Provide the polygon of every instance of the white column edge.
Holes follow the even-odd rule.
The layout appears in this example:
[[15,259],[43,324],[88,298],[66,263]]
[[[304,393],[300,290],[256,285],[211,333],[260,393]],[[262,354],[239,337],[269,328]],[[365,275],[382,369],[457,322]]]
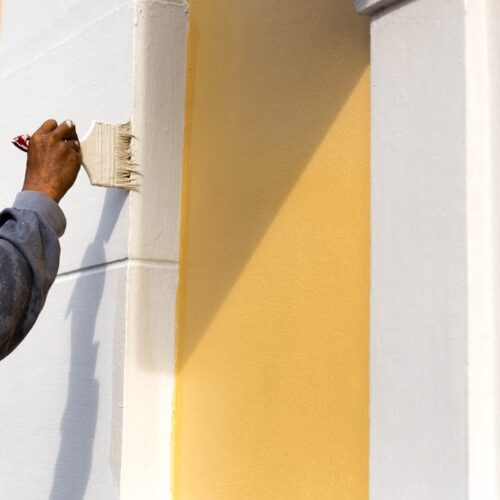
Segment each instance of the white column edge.
[[494,500],[498,498],[496,418],[498,401],[497,390],[495,334],[496,330],[495,311],[497,304],[497,282],[495,274],[498,249],[495,240],[495,222],[499,221],[495,208],[499,193],[495,180],[495,166],[492,156],[494,144],[491,136],[490,65],[488,0],[465,0],[466,13],[465,18],[466,45],[465,49],[466,115],[467,258],[468,350],[468,499]]
[[185,1],[136,0],[134,92],[134,113],[132,118],[135,158],[142,171],[141,188],[140,193],[131,193],[130,216],[126,336],[124,370],[123,434],[120,500],[135,500],[139,498],[155,500],[169,500],[173,497],[172,484],[173,421],[175,378],[176,295],[179,274],[180,212],[183,156],[186,59],[187,50],[188,7]]

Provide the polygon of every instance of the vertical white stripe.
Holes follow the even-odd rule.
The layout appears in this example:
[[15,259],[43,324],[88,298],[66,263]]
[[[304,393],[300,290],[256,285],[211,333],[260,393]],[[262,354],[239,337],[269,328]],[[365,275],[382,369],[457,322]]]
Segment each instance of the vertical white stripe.
[[494,209],[494,203],[500,192],[495,182],[493,173],[496,166],[492,162],[492,146],[490,109],[491,105],[491,79],[490,68],[491,64],[488,40],[489,26],[488,0],[466,0],[466,76],[467,102],[466,106],[467,154],[467,237],[468,297],[468,452],[469,474],[469,498],[486,500],[499,498],[496,483],[496,396],[495,363],[496,359],[495,344],[495,318],[496,280],[495,273],[496,247],[494,239],[494,226],[500,221]]
[[186,3],[179,1],[166,2],[150,0],[140,0],[137,4],[135,58],[135,99],[132,131],[135,137],[136,159],[142,171],[140,193],[131,193],[130,214],[128,292],[127,297],[127,333],[125,351],[124,405],[124,430],[122,463],[121,496],[122,500],[167,500],[172,497],[171,473],[172,427],[175,367],[175,320],[178,274],[180,197],[181,189],[185,91],[185,73],[188,17]]

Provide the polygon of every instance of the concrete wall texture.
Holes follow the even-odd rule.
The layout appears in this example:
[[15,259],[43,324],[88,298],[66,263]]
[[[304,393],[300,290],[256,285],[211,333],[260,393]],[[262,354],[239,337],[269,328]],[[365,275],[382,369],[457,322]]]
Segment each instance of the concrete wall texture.
[[369,20],[357,16],[350,0],[287,1],[191,0],[190,9],[181,272],[178,308],[177,394],[175,420],[174,498],[184,500],[365,499],[368,494],[368,318],[369,268]]
[[[119,496],[122,372],[121,366],[125,319],[126,264],[128,229],[128,202],[126,193],[91,187],[83,171],[73,189],[61,203],[68,220],[68,230],[61,240],[62,256],[60,272],[38,324],[23,344],[0,365],[0,498],[19,500],[115,499]],[[134,8],[131,0],[71,0],[46,2],[28,0],[21,2],[4,2],[3,25],[0,44],[0,163],[2,170],[0,204],[9,206],[22,184],[24,156],[8,144],[14,134],[35,129],[45,118],[74,119],[80,132],[84,133],[94,118],[115,122],[129,119],[132,109]]]

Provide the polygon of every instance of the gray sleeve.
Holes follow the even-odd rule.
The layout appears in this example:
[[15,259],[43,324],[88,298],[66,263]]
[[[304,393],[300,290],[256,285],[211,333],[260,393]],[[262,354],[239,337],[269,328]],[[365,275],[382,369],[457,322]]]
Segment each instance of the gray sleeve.
[[3,210],[0,214],[0,359],[4,358],[16,348],[31,329],[44,305],[48,291],[55,279],[59,264],[60,248],[58,239],[65,230],[66,222],[63,212],[53,200],[37,192],[24,191],[18,194],[12,208]]

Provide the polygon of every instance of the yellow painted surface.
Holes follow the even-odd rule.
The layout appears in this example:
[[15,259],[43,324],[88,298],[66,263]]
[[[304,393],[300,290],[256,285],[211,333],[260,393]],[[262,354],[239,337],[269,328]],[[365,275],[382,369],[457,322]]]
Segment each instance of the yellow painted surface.
[[368,498],[369,144],[369,22],[355,14],[351,0],[191,0],[186,142],[182,232],[181,280],[178,298],[178,362],[175,428],[174,497],[178,500],[352,500]]

